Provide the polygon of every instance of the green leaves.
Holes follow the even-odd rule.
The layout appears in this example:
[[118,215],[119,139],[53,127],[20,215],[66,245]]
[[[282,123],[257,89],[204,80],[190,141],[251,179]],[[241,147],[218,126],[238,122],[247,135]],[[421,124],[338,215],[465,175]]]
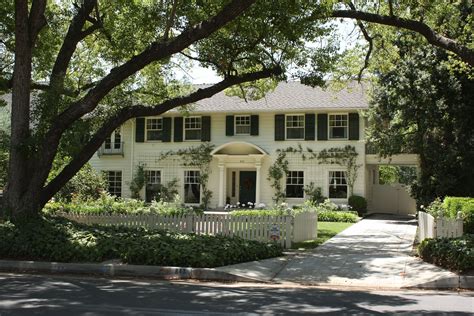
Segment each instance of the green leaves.
[[59,218],[47,217],[16,226],[8,222],[0,224],[0,258],[35,260],[43,260],[63,262],[101,262],[113,259],[120,259],[123,263],[170,266],[213,267],[263,259],[282,255],[282,248],[277,245],[244,240],[237,237],[209,236],[200,236],[192,234],[183,234],[137,228],[129,228],[121,226],[107,227],[81,225]]

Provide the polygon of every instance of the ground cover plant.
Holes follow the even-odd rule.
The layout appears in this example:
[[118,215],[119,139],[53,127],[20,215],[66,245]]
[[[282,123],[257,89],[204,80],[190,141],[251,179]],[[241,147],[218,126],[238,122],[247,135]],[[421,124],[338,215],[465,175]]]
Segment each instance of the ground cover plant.
[[59,217],[48,216],[20,223],[5,222],[0,224],[0,257],[6,259],[70,262],[101,262],[113,259],[120,259],[123,263],[134,264],[195,267],[213,267],[263,259],[282,255],[282,248],[278,245],[246,240],[236,237],[212,236],[200,236],[193,234],[174,233],[158,230],[152,230],[141,228],[130,228],[118,226],[110,227],[82,225]]
[[434,239],[430,238],[423,240],[418,247],[418,253],[423,260],[451,270],[463,272],[472,271],[474,270],[474,234],[466,234],[461,237],[455,238],[438,238]]

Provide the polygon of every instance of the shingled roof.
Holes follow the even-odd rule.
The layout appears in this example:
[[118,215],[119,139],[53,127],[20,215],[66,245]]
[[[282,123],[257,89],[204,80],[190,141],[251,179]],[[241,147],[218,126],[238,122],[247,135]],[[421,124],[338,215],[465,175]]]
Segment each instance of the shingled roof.
[[199,101],[195,103],[195,112],[256,112],[312,110],[327,109],[343,110],[368,109],[367,95],[363,85],[354,83],[350,87],[337,92],[330,89],[314,88],[304,85],[298,82],[281,82],[274,91],[267,93],[265,97],[259,100],[246,102],[243,98],[228,96],[223,92],[217,94],[210,98]]

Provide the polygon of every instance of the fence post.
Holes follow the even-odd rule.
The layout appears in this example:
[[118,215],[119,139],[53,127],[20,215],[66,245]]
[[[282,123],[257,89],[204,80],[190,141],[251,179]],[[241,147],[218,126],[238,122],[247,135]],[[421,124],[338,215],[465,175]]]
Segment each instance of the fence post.
[[294,227],[293,223],[294,221],[293,216],[285,216],[286,228],[286,243],[285,248],[290,249],[291,247],[292,241],[292,237],[294,233],[293,231]]

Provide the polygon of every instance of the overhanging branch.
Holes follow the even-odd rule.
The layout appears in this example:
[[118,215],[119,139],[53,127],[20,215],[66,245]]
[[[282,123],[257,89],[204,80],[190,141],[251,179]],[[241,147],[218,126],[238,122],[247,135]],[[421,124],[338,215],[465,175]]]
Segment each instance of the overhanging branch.
[[60,188],[68,182],[93,155],[100,147],[107,137],[119,126],[128,120],[135,117],[160,115],[174,108],[199,101],[203,99],[208,98],[234,85],[266,78],[281,75],[282,69],[278,67],[238,76],[228,77],[222,81],[209,87],[198,90],[186,96],[174,98],[154,106],[147,106],[141,105],[124,108],[104,123],[100,129],[95,133],[90,140],[75,157],[43,190],[43,195],[46,199],[45,203],[58,192]]
[[413,31],[420,34],[427,39],[428,42],[433,45],[455,53],[458,56],[465,62],[471,66],[474,66],[474,50],[438,33],[432,29],[426,24],[418,21],[406,19],[395,16],[389,16],[364,12],[355,10],[335,10],[330,15],[331,17],[338,18],[348,18],[360,20],[368,22],[401,28]]

